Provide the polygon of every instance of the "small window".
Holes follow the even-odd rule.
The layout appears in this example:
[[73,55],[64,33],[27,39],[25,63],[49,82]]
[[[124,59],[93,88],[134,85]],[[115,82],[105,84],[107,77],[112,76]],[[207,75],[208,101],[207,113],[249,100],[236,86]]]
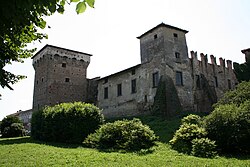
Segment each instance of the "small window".
[[41,81],[43,82],[44,80],[42,77]]
[[176,59],[180,59],[180,53],[179,52],[175,52],[175,55]]
[[214,76],[214,79],[215,87],[218,87],[218,80],[216,76]]
[[156,33],[154,36],[154,39],[157,39],[158,37]]
[[173,36],[176,38],[178,38],[178,34],[177,33],[173,33]]
[[71,80],[69,78],[65,78],[65,82],[69,82]]
[[228,79],[228,89],[231,89],[231,81],[232,80]]
[[37,79],[36,84],[38,84],[38,80]]
[[108,78],[105,78],[104,80],[104,84],[108,82]]
[[66,63],[62,63],[62,67],[66,68]]
[[117,96],[122,96],[122,84],[118,84],[117,87]]
[[154,74],[153,72],[153,87],[157,87],[159,82],[159,72],[155,72]]
[[104,90],[104,99],[108,99],[108,87],[105,87]]
[[176,74],[176,85],[180,85],[179,86],[183,85],[183,81],[182,72],[177,71]]
[[136,93],[137,89],[136,91],[136,79],[132,79],[134,80],[131,80],[131,93]]
[[132,75],[135,75],[135,69],[134,69],[131,71]]
[[200,76],[198,75],[194,76],[196,77],[196,88],[200,88],[201,86],[200,80]]

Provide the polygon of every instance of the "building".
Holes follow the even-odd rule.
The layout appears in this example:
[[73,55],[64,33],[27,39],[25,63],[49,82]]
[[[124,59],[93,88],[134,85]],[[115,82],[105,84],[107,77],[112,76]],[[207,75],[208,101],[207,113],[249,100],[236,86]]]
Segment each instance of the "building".
[[[108,117],[132,116],[149,113],[153,106],[157,95],[157,91],[160,93],[159,84],[164,83],[166,99],[162,102],[166,105],[166,112],[173,114],[180,109],[201,112],[210,112],[212,104],[222,97],[225,92],[231,89],[234,89],[238,82],[233,71],[231,61],[220,58],[218,65],[216,59],[212,54],[210,57],[211,63],[208,62],[208,56],[201,53],[199,59],[197,53],[192,50],[189,56],[186,40],[186,34],[188,31],[162,23],[137,37],[140,41],[141,63],[121,71],[102,78],[86,79],[87,69],[90,62],[91,55],[89,54],[49,45],[45,46],[33,56],[33,64],[35,71],[33,106],[33,112],[47,105],[50,106],[63,102],[68,102],[81,101],[94,103],[103,110],[103,114]],[[243,50],[242,52],[249,56],[249,50]]]

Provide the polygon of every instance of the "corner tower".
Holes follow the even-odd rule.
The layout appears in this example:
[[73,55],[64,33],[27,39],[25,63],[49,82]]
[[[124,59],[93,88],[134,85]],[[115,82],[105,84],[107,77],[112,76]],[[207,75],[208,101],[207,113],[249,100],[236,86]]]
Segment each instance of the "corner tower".
[[85,53],[62,48],[50,45],[46,45],[32,57],[33,61],[33,66],[35,70],[34,90],[33,97],[33,112],[47,105],[49,106],[64,102],[85,101],[87,97],[87,77],[86,79],[87,68],[90,62],[90,54]]

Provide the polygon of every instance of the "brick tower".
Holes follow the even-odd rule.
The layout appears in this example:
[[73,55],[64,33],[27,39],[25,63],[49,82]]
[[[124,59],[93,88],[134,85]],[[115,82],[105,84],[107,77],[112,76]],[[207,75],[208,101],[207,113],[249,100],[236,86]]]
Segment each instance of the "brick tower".
[[87,68],[90,62],[90,54],[85,53],[62,48],[50,45],[45,45],[41,50],[32,57],[33,61],[33,66],[35,70],[34,90],[33,97],[33,112],[45,106],[49,106],[57,104],[63,102],[86,101],[87,97],[87,77],[86,79]]

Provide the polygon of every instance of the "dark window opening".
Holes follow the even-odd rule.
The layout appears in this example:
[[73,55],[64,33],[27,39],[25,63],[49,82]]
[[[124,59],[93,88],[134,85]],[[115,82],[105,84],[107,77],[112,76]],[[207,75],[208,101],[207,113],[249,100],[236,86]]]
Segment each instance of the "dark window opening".
[[44,79],[42,77],[41,81],[43,82]]
[[215,87],[218,87],[218,80],[216,76],[214,77]]
[[148,102],[147,95],[145,95],[144,98],[144,102],[147,103]]
[[200,78],[200,76],[198,75],[196,75],[196,87],[199,88],[201,87]]
[[131,80],[131,93],[136,93],[137,89],[136,91],[136,79],[132,79],[134,80]]
[[62,63],[62,67],[66,68],[66,63]]
[[122,96],[122,84],[118,84],[117,87],[117,96]]
[[65,78],[65,82],[69,82],[71,80],[69,78]]
[[154,36],[154,39],[157,39],[158,37],[156,33]]
[[157,87],[159,82],[159,72],[155,72],[154,74],[153,72],[153,87]]
[[107,77],[106,79],[105,77],[104,83],[107,83],[108,81]]
[[178,38],[178,34],[177,33],[173,33],[173,36],[176,38]]
[[104,90],[104,99],[108,99],[108,87],[105,87]]
[[135,69],[133,69],[131,73],[133,74],[131,75],[135,75]]
[[176,74],[176,85],[181,85],[179,86],[183,85],[183,81],[182,72],[177,71]]
[[231,81],[232,80],[228,79],[228,89],[231,89]]
[[38,85],[38,80],[36,82]]
[[175,52],[175,55],[176,59],[180,59],[180,53],[179,52]]

